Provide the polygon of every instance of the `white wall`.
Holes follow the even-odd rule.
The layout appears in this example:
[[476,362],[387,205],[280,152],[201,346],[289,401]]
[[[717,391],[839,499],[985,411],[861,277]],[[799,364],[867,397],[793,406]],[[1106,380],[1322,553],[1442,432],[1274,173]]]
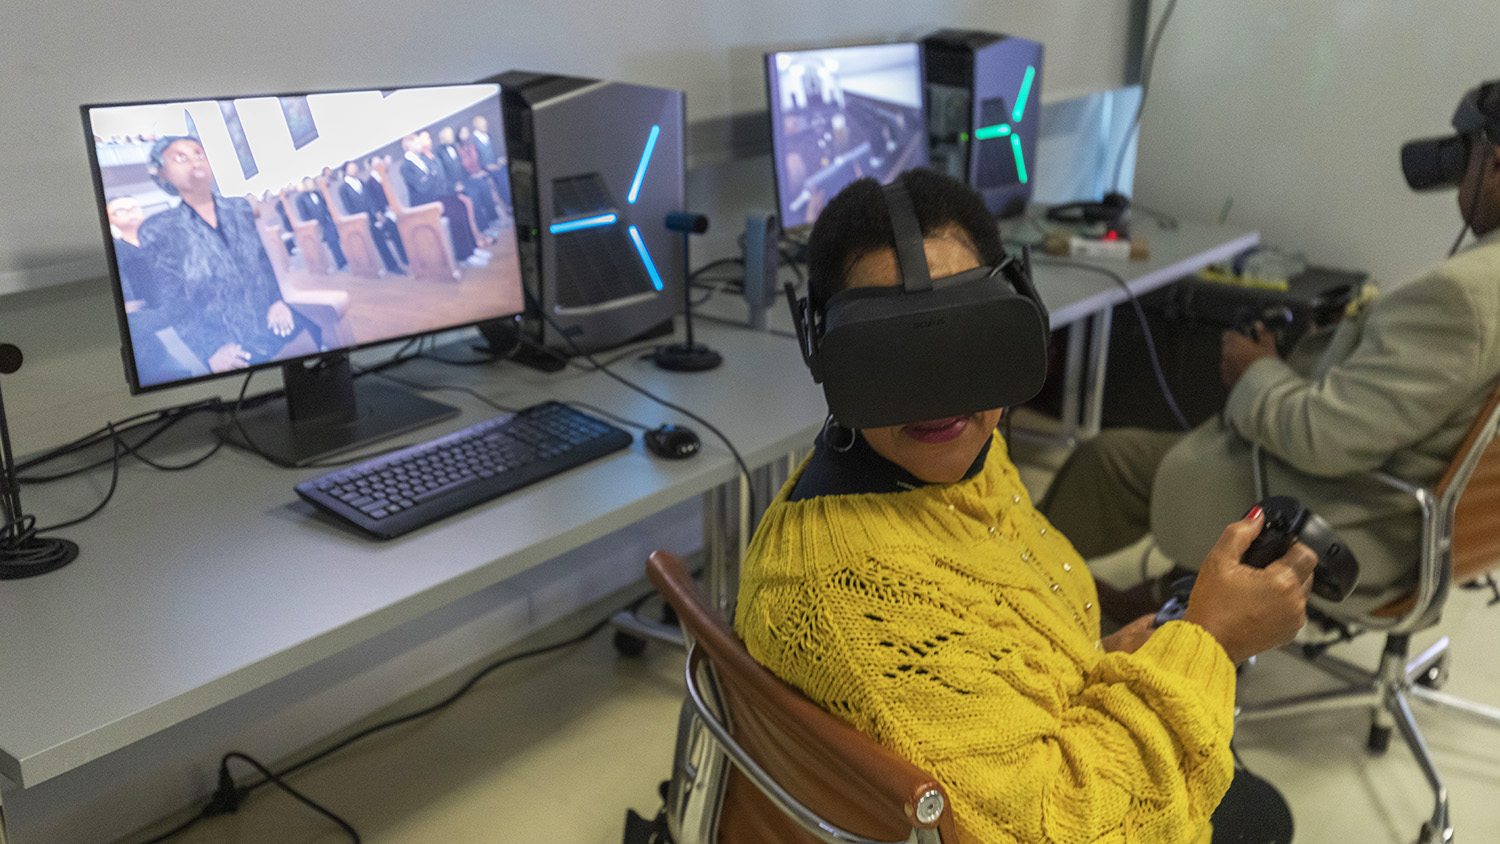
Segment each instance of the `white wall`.
[[[1330,0],[1326,2],[1189,0],[1178,3],[1159,50],[1142,126],[1136,186],[1140,202],[1186,218],[1216,219],[1227,200],[1233,200],[1229,221],[1261,229],[1263,244],[1303,251],[1312,262],[1368,271],[1383,286],[1399,285],[1443,257],[1461,225],[1454,192],[1415,194],[1406,187],[1399,168],[1399,147],[1409,139],[1448,133],[1451,116],[1462,93],[1482,80],[1500,77],[1500,20],[1493,2],[1482,0]],[[1153,22],[1166,2],[1152,2]]]
[[0,293],[105,275],[104,253],[78,108],[80,104],[470,81],[516,67],[686,89],[690,120],[765,110],[761,55],[771,49],[919,37],[941,26],[989,29],[1046,42],[1048,91],[1076,93],[1119,85],[1124,65],[1130,2],[946,0],[901,2],[764,0],[688,3],[672,0],[619,3],[584,0],[416,3],[277,0],[192,5],[170,0],[8,3],[0,33],[0,177],[7,200],[0,204]]

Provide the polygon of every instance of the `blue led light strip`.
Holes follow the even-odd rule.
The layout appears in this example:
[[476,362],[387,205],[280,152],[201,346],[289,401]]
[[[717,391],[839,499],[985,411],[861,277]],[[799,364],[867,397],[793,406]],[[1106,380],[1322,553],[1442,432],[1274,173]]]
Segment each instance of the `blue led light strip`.
[[643,178],[660,132],[660,125],[653,125],[636,171],[627,199],[630,204],[636,203]]
[[1027,66],[1013,112],[1013,122],[1020,122],[1024,113],[1035,74],[1035,66]]
[[549,228],[550,233],[557,234],[584,229],[611,225],[619,219],[615,212],[606,214],[554,223]]
[[628,228],[629,233],[656,290],[663,291],[663,283],[660,275],[645,246],[636,226],[632,225]]

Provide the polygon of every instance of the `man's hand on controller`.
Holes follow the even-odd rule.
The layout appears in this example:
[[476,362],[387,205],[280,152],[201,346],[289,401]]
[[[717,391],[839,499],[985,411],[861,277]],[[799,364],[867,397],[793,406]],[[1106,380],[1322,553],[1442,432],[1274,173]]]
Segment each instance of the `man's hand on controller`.
[[1267,328],[1263,322],[1257,321],[1250,336],[1235,330],[1226,330],[1221,337],[1221,380],[1227,388],[1232,389],[1250,365],[1263,358],[1279,357],[1274,336]]
[[1258,653],[1289,643],[1306,621],[1306,602],[1318,556],[1299,541],[1283,556],[1262,569],[1242,564],[1241,557],[1262,528],[1264,516],[1258,507],[1245,518],[1228,526],[1204,561],[1198,573],[1183,620],[1199,625],[1215,637],[1233,662],[1238,663]]

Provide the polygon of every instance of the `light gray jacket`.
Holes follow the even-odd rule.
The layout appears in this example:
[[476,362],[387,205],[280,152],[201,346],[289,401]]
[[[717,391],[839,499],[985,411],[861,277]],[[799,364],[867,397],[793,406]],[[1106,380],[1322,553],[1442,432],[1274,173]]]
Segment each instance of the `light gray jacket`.
[[1260,444],[1267,454],[1268,493],[1293,495],[1329,521],[1345,538],[1361,564],[1361,583],[1353,600],[1368,606],[1395,594],[1414,579],[1420,525],[1414,499],[1368,479],[1367,473],[1377,469],[1424,486],[1437,481],[1500,375],[1500,232],[1493,232],[1424,276],[1378,297],[1364,309],[1342,321],[1309,372],[1301,373],[1281,359],[1264,359],[1251,365],[1229,394],[1222,417],[1200,426],[1167,454],[1152,484],[1152,529],[1161,551],[1184,566],[1196,567],[1228,522],[1240,518],[1255,501],[1247,440]]

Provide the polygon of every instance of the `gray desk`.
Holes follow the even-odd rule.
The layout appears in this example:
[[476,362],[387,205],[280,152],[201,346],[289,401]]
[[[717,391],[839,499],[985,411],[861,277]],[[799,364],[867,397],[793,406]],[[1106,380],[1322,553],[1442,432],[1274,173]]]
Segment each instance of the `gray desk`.
[[[736,480],[737,470],[725,447],[704,430],[704,452],[690,461],[664,461],[648,455],[638,437],[631,448],[394,541],[375,543],[317,516],[294,496],[292,484],[325,470],[287,471],[228,448],[191,472],[159,474],[126,460],[119,492],[101,515],[63,533],[83,548],[78,562],[39,578],[0,583],[0,775],[22,787],[32,786],[223,704],[661,510]],[[771,335],[706,325],[701,334],[726,355],[723,367],[710,373],[670,374],[637,360],[621,361],[616,370],[711,421],[729,436],[750,466],[765,464],[807,445],[822,423],[822,395],[805,375],[794,345]],[[598,373],[539,374],[515,365],[459,368],[421,361],[396,370],[401,378],[430,383],[464,383],[500,404],[519,406],[551,398],[586,401],[647,425],[684,419]],[[110,483],[107,471],[23,491],[24,504],[53,522],[87,511]],[[431,394],[465,408],[461,419],[415,432],[408,441],[425,440],[496,413],[472,397],[448,392]],[[206,447],[199,441],[183,448],[184,457]]]
[[[1121,259],[1056,259],[1038,252],[1034,254],[1036,287],[1049,311],[1052,329],[1069,328],[1064,374],[1061,438],[1070,442],[1099,433],[1113,307],[1127,299],[1125,291],[1105,275],[1084,269],[1048,263],[1064,260],[1091,265],[1117,273],[1137,297],[1231,257],[1259,243],[1259,232],[1182,220],[1176,229],[1166,230],[1147,222],[1138,228],[1150,243],[1150,259],[1137,261]],[[714,294],[700,310],[707,319],[744,325],[749,322],[749,307],[738,295]],[[768,307],[768,328],[774,333],[788,334],[793,327],[783,296],[778,293]]]

